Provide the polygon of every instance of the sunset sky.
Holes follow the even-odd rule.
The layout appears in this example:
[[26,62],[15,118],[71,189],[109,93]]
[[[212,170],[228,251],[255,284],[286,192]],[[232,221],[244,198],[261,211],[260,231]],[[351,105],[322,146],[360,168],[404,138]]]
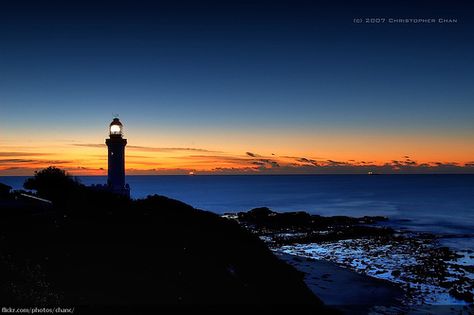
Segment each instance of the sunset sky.
[[[125,126],[125,136],[128,140],[126,164],[128,174],[186,174],[191,171],[201,174],[309,174],[332,173],[474,173],[474,9],[467,1],[220,1],[101,1],[1,1],[0,6],[0,175],[30,175],[37,170],[53,164],[77,175],[106,175],[107,157],[105,142],[108,125],[117,113]],[[352,20],[365,17],[418,18],[456,18],[458,23],[408,24],[357,24]]]

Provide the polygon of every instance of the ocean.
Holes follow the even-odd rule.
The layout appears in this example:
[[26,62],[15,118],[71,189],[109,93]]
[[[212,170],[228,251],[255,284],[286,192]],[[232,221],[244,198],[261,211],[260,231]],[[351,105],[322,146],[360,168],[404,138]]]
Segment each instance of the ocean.
[[[356,216],[377,215],[389,217],[392,224],[413,230],[447,234],[466,234],[468,240],[474,233],[474,175],[303,175],[205,176],[128,176],[127,181],[130,185],[132,198],[143,198],[151,194],[157,194],[180,200],[200,209],[207,210],[220,214],[231,212],[246,211],[256,207],[266,206],[276,211],[304,211],[325,216],[338,215]],[[0,177],[0,181],[17,189],[21,188],[26,177]],[[86,185],[106,183],[106,176],[85,176],[77,178]]]

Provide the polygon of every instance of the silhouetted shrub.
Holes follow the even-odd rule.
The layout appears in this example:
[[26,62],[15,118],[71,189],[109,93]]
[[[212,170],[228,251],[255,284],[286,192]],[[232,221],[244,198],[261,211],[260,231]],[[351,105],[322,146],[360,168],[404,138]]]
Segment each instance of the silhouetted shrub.
[[25,189],[35,190],[40,197],[56,202],[62,202],[69,198],[71,194],[78,190],[82,186],[79,181],[71,176],[65,171],[53,166],[47,168],[40,171],[36,171],[34,177],[27,179],[23,185]]

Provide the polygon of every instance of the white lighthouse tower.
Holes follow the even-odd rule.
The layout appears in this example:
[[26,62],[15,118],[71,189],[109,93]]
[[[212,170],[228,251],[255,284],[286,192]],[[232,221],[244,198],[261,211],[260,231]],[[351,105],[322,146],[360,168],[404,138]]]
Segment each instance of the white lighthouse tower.
[[127,143],[127,140],[123,138],[123,126],[118,118],[114,118],[109,127],[109,137],[105,142],[108,148],[108,176],[107,185],[109,190],[115,193],[130,196],[130,190],[129,185],[125,183],[125,147]]

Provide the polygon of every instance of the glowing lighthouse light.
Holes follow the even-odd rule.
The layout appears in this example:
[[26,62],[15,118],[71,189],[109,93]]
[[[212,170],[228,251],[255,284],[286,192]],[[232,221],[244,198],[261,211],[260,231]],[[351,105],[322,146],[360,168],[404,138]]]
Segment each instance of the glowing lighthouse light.
[[110,135],[122,135],[122,130],[123,126],[121,122],[120,122],[118,118],[114,118],[114,119],[110,125]]
[[116,125],[112,125],[110,128],[110,133],[113,134],[117,134],[121,133],[121,129],[120,126]]

